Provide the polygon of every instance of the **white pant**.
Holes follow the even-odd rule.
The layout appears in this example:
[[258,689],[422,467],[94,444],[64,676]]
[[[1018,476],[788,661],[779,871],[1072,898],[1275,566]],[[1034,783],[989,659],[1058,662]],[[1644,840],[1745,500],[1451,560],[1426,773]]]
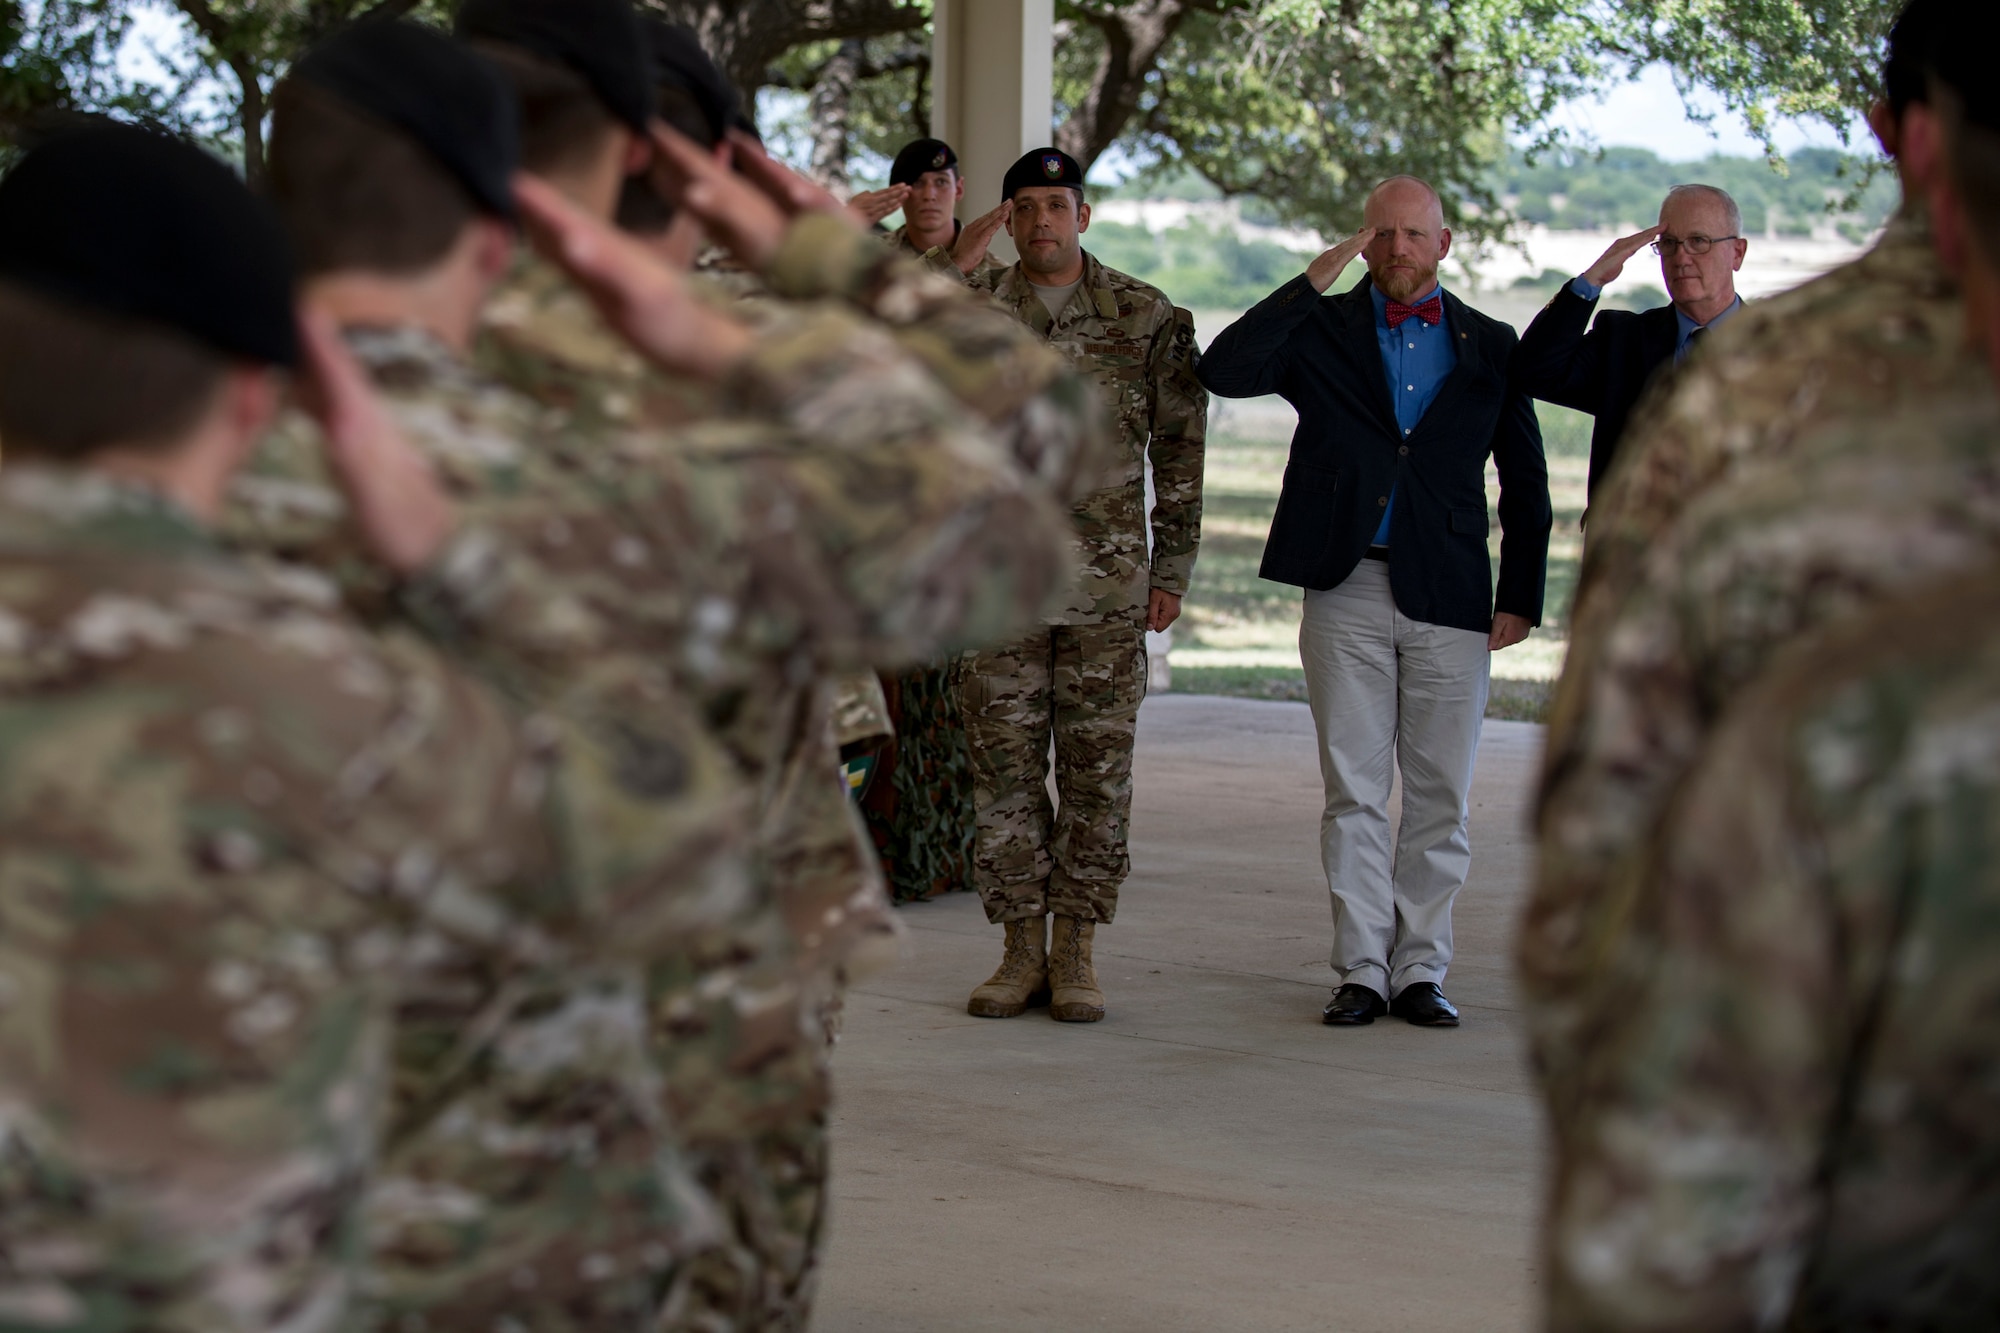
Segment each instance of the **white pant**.
[[[1414,982],[1442,982],[1452,957],[1451,907],[1469,872],[1468,798],[1491,672],[1486,635],[1411,620],[1394,607],[1386,562],[1366,558],[1348,579],[1331,591],[1306,591],[1300,643],[1326,794],[1321,824],[1322,858],[1332,897],[1335,930],[1331,964],[1344,983],[1361,984],[1388,998]],[[1402,813],[1392,865],[1388,808],[1397,763],[1403,779]]]

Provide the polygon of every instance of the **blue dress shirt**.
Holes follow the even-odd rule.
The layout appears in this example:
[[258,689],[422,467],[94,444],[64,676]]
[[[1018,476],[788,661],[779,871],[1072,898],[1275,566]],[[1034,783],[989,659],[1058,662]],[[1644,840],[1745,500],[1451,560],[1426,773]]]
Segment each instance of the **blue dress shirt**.
[[[1676,308],[1677,336],[1674,357],[1676,365],[1686,357],[1693,334],[1698,330],[1716,327],[1734,316],[1743,306],[1742,298],[1738,295],[1729,306],[1705,325],[1698,324]],[[1601,294],[1603,287],[1589,282],[1581,275],[1571,283],[1571,291],[1586,301],[1596,301]]]
[[[1421,420],[1457,363],[1457,351],[1446,319],[1433,326],[1413,316],[1392,331],[1387,322],[1388,297],[1378,288],[1371,287],[1383,366],[1401,435],[1408,437]],[[1393,487],[1373,544],[1388,546],[1396,496]],[[1419,305],[1442,292],[1440,287],[1435,287],[1407,304]]]

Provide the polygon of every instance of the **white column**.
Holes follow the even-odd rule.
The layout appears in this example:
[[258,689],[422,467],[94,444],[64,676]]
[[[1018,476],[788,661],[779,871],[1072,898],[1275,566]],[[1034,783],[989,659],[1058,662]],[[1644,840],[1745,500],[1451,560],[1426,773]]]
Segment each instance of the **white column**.
[[[1053,0],[936,0],[934,7],[934,46],[931,133],[954,146],[967,187],[960,218],[974,217],[999,204],[1001,183],[1007,168],[1026,151],[1049,144],[1053,136],[1052,56],[1053,52]],[[1016,255],[1004,231],[992,244],[995,257],[1011,263]]]

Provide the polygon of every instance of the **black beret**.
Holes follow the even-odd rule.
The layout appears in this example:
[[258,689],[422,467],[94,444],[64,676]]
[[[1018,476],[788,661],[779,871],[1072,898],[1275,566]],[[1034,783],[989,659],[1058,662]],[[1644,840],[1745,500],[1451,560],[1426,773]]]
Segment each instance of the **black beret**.
[[503,217],[514,217],[515,205],[510,180],[520,157],[519,106],[511,88],[499,71],[469,48],[436,31],[405,21],[368,21],[352,26],[314,47],[294,65],[292,75],[401,130],[433,155],[465,188],[482,210]]
[[1992,57],[2000,38],[2000,10],[1989,4],[1952,3],[1943,7],[1949,12],[1936,18],[1928,51],[1930,73],[1957,95],[1967,122],[1990,131],[2000,131],[2000,82],[1993,79]]
[[1068,186],[1081,190],[1084,186],[1083,171],[1072,156],[1052,146],[1033,150],[1023,155],[1006,173],[1003,184],[1003,198],[1011,200],[1019,189],[1038,186]]
[[464,0],[457,13],[456,30],[461,37],[486,39],[517,46],[543,58],[567,66],[582,76],[615,118],[643,134],[647,131],[654,103],[648,46],[636,12],[628,0]]
[[1941,16],[1952,7],[1951,0],[1912,0],[1903,9],[1889,31],[1882,74],[1882,94],[1897,114],[1913,103],[1927,103],[1927,73],[1932,46]]
[[0,183],[0,278],[61,302],[176,329],[228,354],[258,363],[292,366],[298,357],[292,269],[285,240],[275,217],[224,164],[197,148],[158,132],[123,125],[89,128],[51,139],[28,153]]
[[650,16],[644,20],[655,88],[676,88],[685,92],[699,109],[709,128],[708,140],[711,144],[721,140],[741,108],[741,99],[734,86],[707,55],[693,29]]
[[888,180],[891,185],[913,185],[922,174],[958,168],[958,157],[949,145],[938,139],[925,138],[916,140],[904,146],[894,158]]

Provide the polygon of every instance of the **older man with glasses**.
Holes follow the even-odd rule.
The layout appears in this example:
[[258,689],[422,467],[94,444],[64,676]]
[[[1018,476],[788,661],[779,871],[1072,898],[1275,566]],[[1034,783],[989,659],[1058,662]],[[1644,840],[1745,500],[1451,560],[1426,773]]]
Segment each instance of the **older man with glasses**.
[[[1595,415],[1588,474],[1589,493],[1594,496],[1605,476],[1636,402],[1661,366],[1681,361],[1706,330],[1730,318],[1742,305],[1733,281],[1747,254],[1740,211],[1730,194],[1710,185],[1675,186],[1662,204],[1657,225],[1616,241],[1587,271],[1563,287],[1521,335],[1509,371],[1516,387],[1536,398]],[[1658,255],[1671,305],[1641,312],[1606,310],[1590,318],[1604,287],[1621,274],[1626,263],[1647,245]]]

